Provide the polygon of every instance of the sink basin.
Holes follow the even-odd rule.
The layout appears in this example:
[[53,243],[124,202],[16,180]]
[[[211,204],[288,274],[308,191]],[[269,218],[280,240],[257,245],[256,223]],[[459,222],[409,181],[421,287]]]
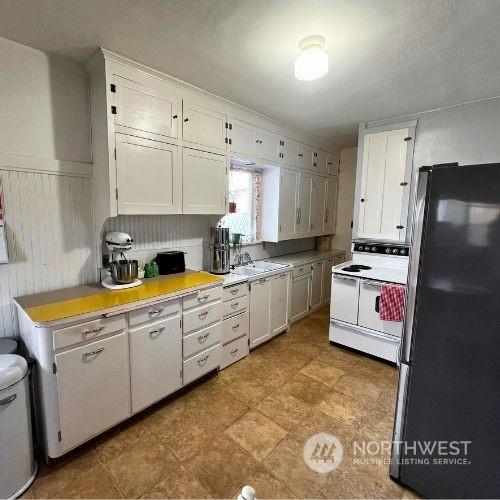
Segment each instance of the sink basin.
[[249,267],[263,271],[272,271],[284,268],[285,267],[287,267],[282,264],[278,264],[264,261],[257,261],[250,265]]
[[242,267],[238,267],[231,271],[231,274],[234,274],[244,276],[253,276],[261,273],[265,271],[257,269],[256,269],[250,266],[240,266]]

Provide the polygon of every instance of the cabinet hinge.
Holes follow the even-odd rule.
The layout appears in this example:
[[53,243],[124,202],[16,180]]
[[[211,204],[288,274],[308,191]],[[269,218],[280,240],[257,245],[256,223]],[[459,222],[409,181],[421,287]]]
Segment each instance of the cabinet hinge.
[[283,231],[282,230],[282,226],[280,223],[279,228],[279,232]]
[[116,188],[115,191],[115,197],[117,201],[118,199],[118,188]]
[[57,367],[55,361],[52,365],[52,369],[54,375],[55,374],[57,373]]
[[400,187],[401,186],[403,187],[409,185],[407,184],[409,183],[404,181],[400,183]]
[[180,377],[182,380],[182,368],[180,371]]
[[114,158],[116,161],[117,157],[117,151],[115,147],[114,149]]
[[225,128],[228,129],[229,127],[229,126],[228,122],[225,122]]
[[116,106],[111,106],[111,113],[113,114],[117,114],[117,110]]
[[251,281],[248,285],[249,290],[251,290],[251,284],[252,286]]
[[412,139],[412,137],[405,137],[404,140],[406,142],[413,140]]
[[250,339],[248,338],[247,342],[248,340],[248,346],[250,346]]
[[58,441],[61,442],[62,440],[62,435],[61,431],[58,431]]
[[112,83],[110,85],[110,90],[112,93],[116,93],[116,85]]
[[182,329],[182,319],[180,319],[179,323],[180,321],[180,326]]
[[225,143],[228,144],[228,139],[226,136],[225,141]]

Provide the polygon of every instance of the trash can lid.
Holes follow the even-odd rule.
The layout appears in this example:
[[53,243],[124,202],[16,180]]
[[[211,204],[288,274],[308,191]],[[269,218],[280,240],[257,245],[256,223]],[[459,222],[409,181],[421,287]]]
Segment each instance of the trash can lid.
[[15,384],[24,378],[28,370],[28,366],[26,360],[22,357],[18,355],[9,354],[0,355],[0,391],[9,387]]
[[0,354],[15,354],[17,351],[17,343],[15,340],[9,339],[0,339]]

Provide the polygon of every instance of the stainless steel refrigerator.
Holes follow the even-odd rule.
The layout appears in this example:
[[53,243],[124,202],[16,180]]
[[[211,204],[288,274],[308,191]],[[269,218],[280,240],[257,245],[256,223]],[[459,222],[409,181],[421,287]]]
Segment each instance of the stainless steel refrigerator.
[[468,165],[447,164],[420,168],[416,193],[404,331],[399,355],[400,363],[398,395],[390,471],[391,476],[426,497],[453,498],[500,497],[500,164]]

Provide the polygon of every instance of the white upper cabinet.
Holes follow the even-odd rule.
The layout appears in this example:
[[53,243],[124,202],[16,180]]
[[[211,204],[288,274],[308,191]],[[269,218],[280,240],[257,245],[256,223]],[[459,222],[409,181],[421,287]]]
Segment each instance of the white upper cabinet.
[[297,195],[296,213],[295,236],[298,237],[305,237],[310,235],[310,218],[311,206],[312,176],[308,174],[299,172]]
[[182,176],[178,154],[178,146],[122,134],[116,134],[117,205],[119,214],[168,214],[181,213],[181,190]]
[[327,164],[328,174],[338,176],[340,172],[340,160],[337,156],[333,155],[330,151],[327,154]]
[[258,141],[258,145],[257,156],[262,159],[277,162],[279,158],[278,153],[278,135],[268,131],[262,129],[258,129],[257,132]]
[[229,129],[228,133],[230,141],[229,146],[230,151],[238,153],[246,156],[257,157],[258,155],[258,141],[256,129],[253,125],[237,120],[229,116]]
[[311,186],[311,204],[310,227],[310,231],[312,235],[317,234],[323,234],[324,222],[326,217],[325,208],[325,203],[326,199],[325,195],[327,179],[323,177],[313,176]]
[[297,166],[298,164],[298,159],[297,154],[298,144],[295,140],[284,137],[280,137],[279,144],[279,155],[282,161],[288,165]]
[[226,115],[208,107],[184,99],[183,104],[182,140],[196,144],[226,150]]
[[183,150],[183,213],[190,214],[226,214],[227,187],[227,159],[225,155],[221,155],[185,148]]
[[325,198],[324,224],[323,229],[324,234],[335,234],[336,230],[336,216],[338,196],[338,179],[336,178],[330,177],[326,179]]
[[307,145],[298,142],[297,153],[297,165],[300,169],[313,170],[312,162],[313,152],[313,148]]
[[405,241],[409,194],[411,176],[411,158],[413,149],[410,128],[400,129],[374,133],[368,133],[364,136],[361,166],[358,157],[357,184],[356,192],[357,198],[357,211],[357,225],[354,236],[358,238],[369,238],[390,241]]
[[113,103],[111,110],[115,125],[126,129],[121,131],[139,135],[146,133],[159,136],[178,138],[178,125],[180,112],[180,100],[175,95],[168,84],[157,84],[155,88],[113,74],[110,87]]
[[327,152],[317,149],[313,149],[312,154],[312,164],[313,168],[316,172],[326,174],[327,172]]

